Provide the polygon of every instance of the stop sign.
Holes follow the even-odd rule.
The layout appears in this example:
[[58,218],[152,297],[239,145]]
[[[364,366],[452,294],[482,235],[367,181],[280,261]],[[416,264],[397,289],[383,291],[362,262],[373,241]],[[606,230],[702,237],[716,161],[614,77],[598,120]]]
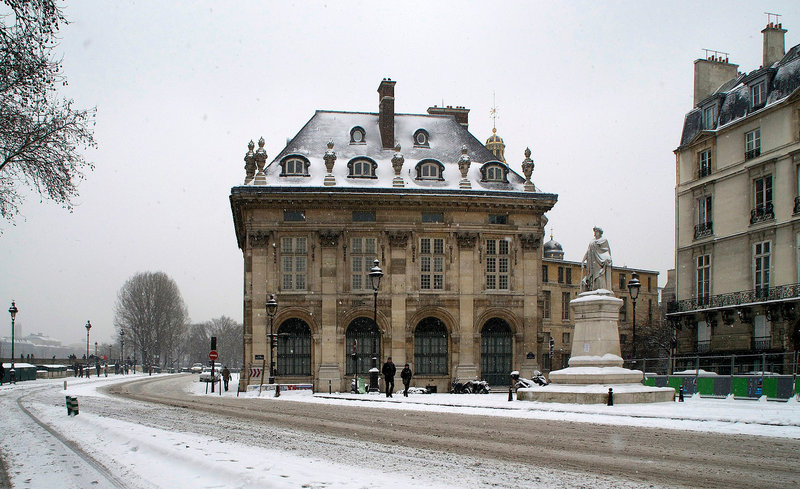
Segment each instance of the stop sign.
[[218,352],[215,350],[211,350],[208,356],[211,361],[216,360],[218,357]]

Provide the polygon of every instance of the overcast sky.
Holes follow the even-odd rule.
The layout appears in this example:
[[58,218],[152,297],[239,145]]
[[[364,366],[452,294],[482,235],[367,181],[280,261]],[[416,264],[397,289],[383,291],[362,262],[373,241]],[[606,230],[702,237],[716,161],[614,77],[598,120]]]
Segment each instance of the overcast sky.
[[[343,2],[119,2],[70,0],[64,10],[71,23],[61,30],[64,72],[70,84],[61,91],[82,107],[97,107],[95,138],[100,146],[86,155],[97,167],[85,176],[73,214],[31,195],[14,227],[1,222],[0,291],[4,311],[13,299],[18,306],[17,335],[41,332],[68,343],[85,341],[85,321],[92,321],[91,341],[114,341],[113,311],[118,290],[133,273],[162,270],[177,282],[194,323],[225,315],[242,321],[242,255],[236,244],[228,197],[231,187],[243,183],[247,141],[264,136],[270,161],[318,109],[377,112],[377,86],[384,76],[396,80],[396,112],[423,113],[433,104],[469,107],[469,130],[482,142],[491,135],[490,109],[496,100],[498,134],[506,141],[506,161],[520,174],[524,148],[530,147],[535,164],[532,181],[544,191],[559,194],[547,228],[564,247],[567,260],[580,261],[595,225],[605,228],[615,264],[658,271],[662,287],[674,262],[674,154],[685,113],[692,108],[693,62],[707,48],[727,52],[743,72],[760,67],[765,11],[781,13],[788,48],[800,42],[800,9],[795,1],[741,2]],[[1,322],[0,336],[10,336],[9,317]]]

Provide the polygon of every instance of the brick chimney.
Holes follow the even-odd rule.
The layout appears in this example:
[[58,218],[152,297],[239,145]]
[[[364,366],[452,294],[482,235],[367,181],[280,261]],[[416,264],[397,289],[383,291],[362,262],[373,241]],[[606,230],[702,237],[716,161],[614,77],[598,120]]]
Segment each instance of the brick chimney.
[[724,83],[738,76],[738,65],[729,63],[726,53],[721,53],[711,50],[706,59],[697,59],[694,63],[694,100],[693,104],[696,105],[713,93]]
[[455,116],[456,121],[466,129],[468,129],[468,116],[469,110],[462,106],[451,107],[453,106],[442,107],[434,106],[427,109],[428,114],[433,115],[451,115]]
[[378,89],[379,97],[379,111],[378,122],[382,145],[383,149],[389,149],[394,148],[394,117],[395,113],[394,108],[394,87],[396,82],[388,78],[384,78],[380,84]]
[[763,67],[768,67],[783,58],[785,54],[785,34],[788,30],[782,29],[782,24],[770,22],[762,31],[763,37]]

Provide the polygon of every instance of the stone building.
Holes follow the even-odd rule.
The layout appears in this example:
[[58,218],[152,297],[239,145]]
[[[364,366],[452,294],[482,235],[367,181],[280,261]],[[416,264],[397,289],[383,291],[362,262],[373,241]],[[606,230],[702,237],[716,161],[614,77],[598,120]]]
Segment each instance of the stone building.
[[[737,65],[730,63],[727,55],[711,54],[708,58],[695,61],[694,108],[686,115],[680,144],[676,151],[676,242],[675,301],[670,305],[667,316],[677,331],[677,354],[700,356],[762,354],[773,370],[782,371],[791,361],[791,353],[800,350],[800,332],[797,312],[800,301],[800,119],[800,45],[794,46],[786,54],[784,47],[785,28],[771,21],[763,31],[763,66],[748,73],[740,73]],[[752,365],[735,364],[726,358],[718,371],[753,369]]]
[[[366,376],[375,359],[379,366],[390,355],[399,367],[408,361],[415,373],[415,384],[447,390],[453,379],[483,378],[493,385],[508,384],[511,369],[535,370],[544,347],[538,308],[544,215],[556,203],[557,195],[543,192],[530,180],[534,165],[527,150],[514,168],[497,157],[468,132],[468,110],[463,107],[430,107],[426,114],[395,114],[394,81],[385,78],[379,85],[378,113],[318,111],[269,164],[264,140],[249,145],[244,184],[232,188],[230,198],[237,241],[244,258],[244,373],[241,387],[261,381],[246,374],[274,356],[277,382],[312,382],[316,389],[348,390],[353,376]],[[272,293],[279,305],[272,320],[278,343],[272,352],[267,348],[270,323],[264,303]],[[384,275],[376,294],[369,275],[376,259]]]
[[[562,245],[553,239],[551,234],[550,240],[544,243],[541,278],[542,283],[539,304],[543,335],[548,346],[552,337],[552,352],[547,350],[543,352],[541,366],[544,371],[556,370],[568,367],[574,332],[574,318],[569,306],[570,301],[578,297],[582,273],[581,262],[564,260],[564,251]],[[636,318],[637,330],[641,340],[659,319],[658,272],[612,265],[612,292],[624,302],[619,314],[620,347],[625,360],[633,358],[633,304],[630,297],[627,285],[634,271],[638,274],[641,285],[636,304]]]

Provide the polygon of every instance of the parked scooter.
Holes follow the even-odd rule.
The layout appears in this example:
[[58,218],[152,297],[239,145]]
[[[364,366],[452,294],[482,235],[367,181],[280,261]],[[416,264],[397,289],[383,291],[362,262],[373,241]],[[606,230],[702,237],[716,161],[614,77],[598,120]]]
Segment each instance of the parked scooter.
[[480,380],[468,380],[463,382],[459,382],[454,379],[451,384],[451,393],[462,394],[468,394],[472,393],[481,394],[488,394],[490,390],[490,386],[486,381]]
[[549,382],[540,371],[536,370],[533,373],[533,378],[531,379],[522,378],[518,371],[511,372],[512,382],[515,389],[522,388],[530,388],[538,386],[545,386],[549,384]]

